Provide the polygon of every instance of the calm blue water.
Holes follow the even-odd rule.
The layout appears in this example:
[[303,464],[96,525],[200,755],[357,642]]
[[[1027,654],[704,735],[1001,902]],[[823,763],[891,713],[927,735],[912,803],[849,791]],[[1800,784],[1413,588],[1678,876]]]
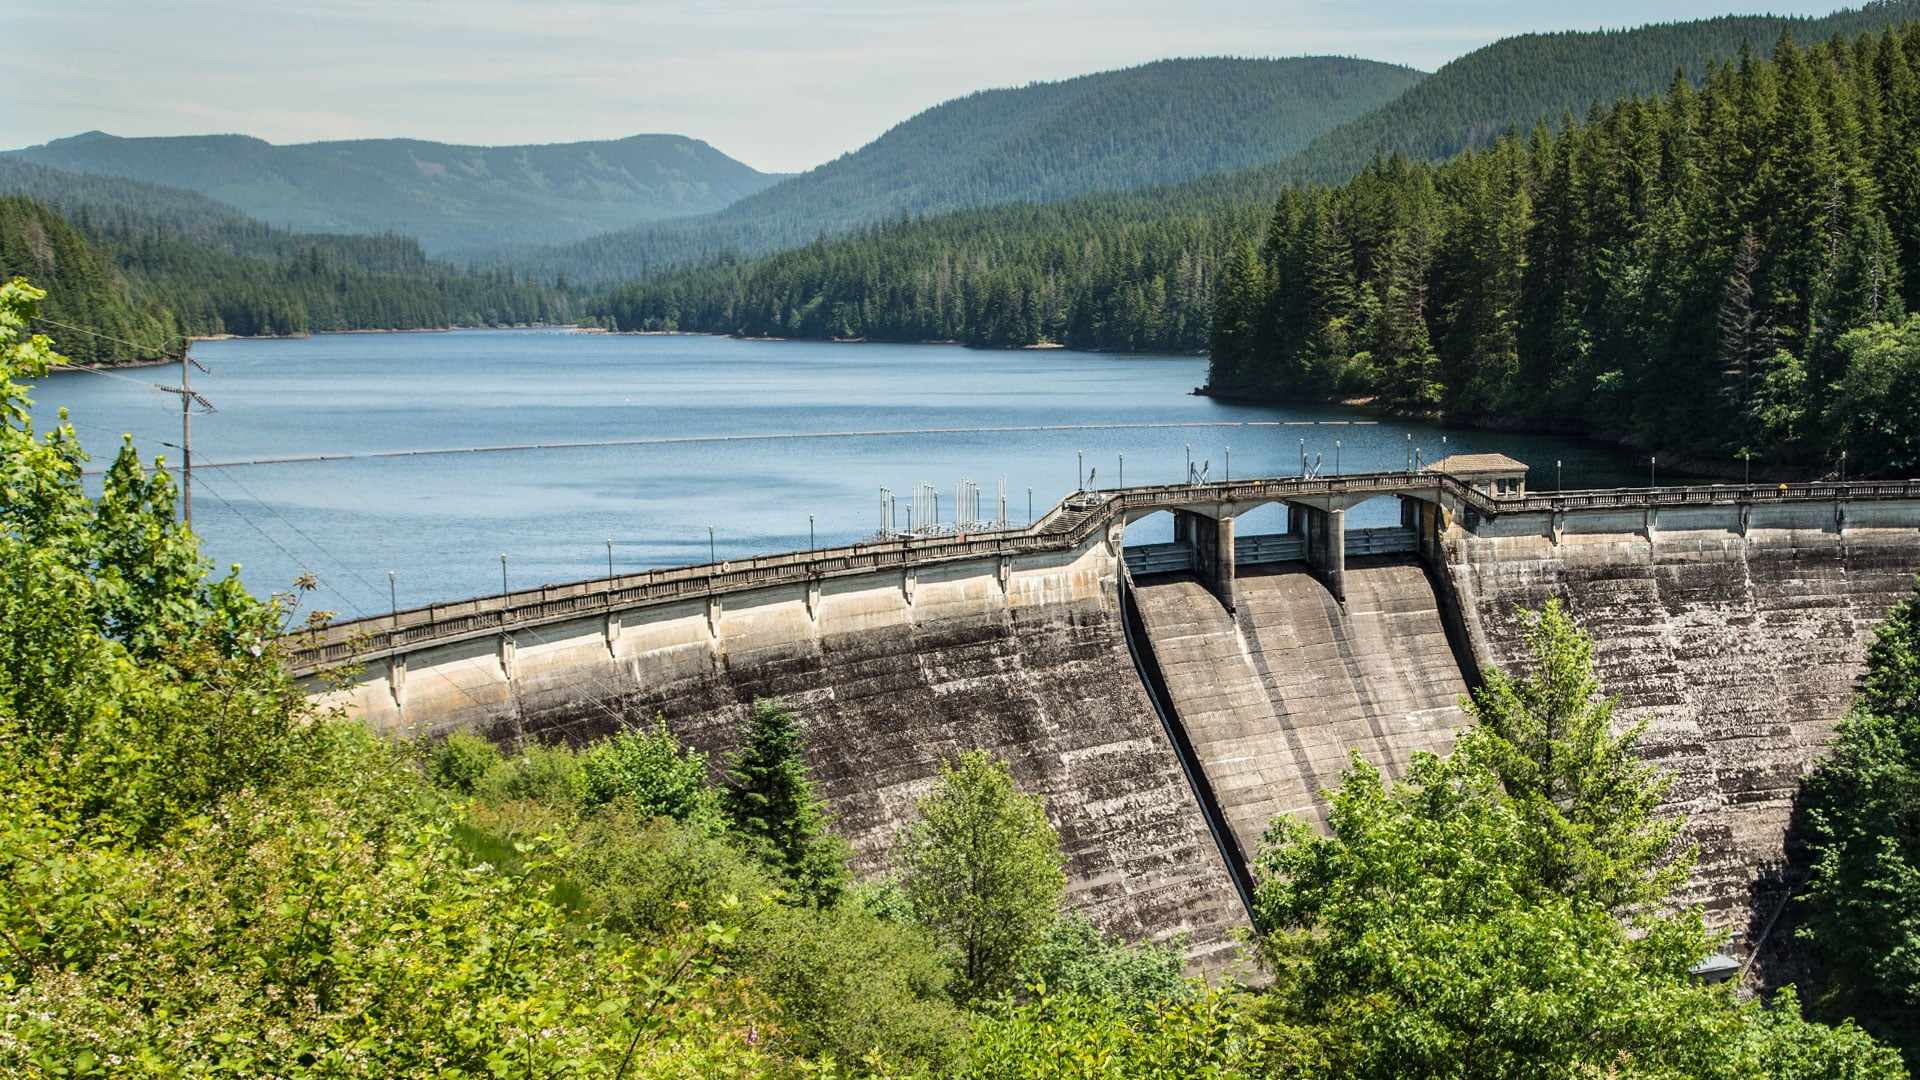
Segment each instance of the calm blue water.
[[[711,544],[721,559],[806,548],[810,513],[819,545],[850,542],[875,532],[882,485],[906,499],[921,480],[941,488],[944,512],[960,479],[981,485],[983,515],[991,516],[996,480],[1007,478],[1010,520],[1026,521],[1028,487],[1038,512],[1076,488],[1079,452],[1101,486],[1127,483],[1178,482],[1188,453],[1222,475],[1296,474],[1302,448],[1347,471],[1405,467],[1409,433],[1429,461],[1445,452],[1505,452],[1533,464],[1532,487],[1551,488],[1557,458],[1567,487],[1645,483],[1645,467],[1604,447],[1563,439],[1436,428],[1345,407],[1226,405],[1189,393],[1206,378],[1204,358],[1085,355],[1061,350],[998,352],[947,346],[744,341],[699,337],[615,336],[525,329],[200,342],[193,353],[212,369],[193,384],[219,411],[193,420],[195,464],[289,456],[565,442],[944,428],[1284,421],[1290,426],[1003,432],[723,441],[328,461],[195,470],[195,523],[216,566],[236,563],[256,593],[280,589],[305,570],[323,583],[314,604],[350,616],[386,612],[392,570],[401,607],[498,592],[503,552],[514,589],[605,575],[609,538],[618,572],[705,561]],[[178,399],[141,384],[177,382],[177,368],[142,368],[107,376],[74,370],[51,375],[37,390],[36,423],[48,424],[61,406],[102,465],[127,431],[146,455],[178,460]],[[1130,529],[1129,543],[1169,539],[1164,516]],[[1384,501],[1355,511],[1356,526],[1398,520]],[[1278,528],[1249,514],[1243,535]]]

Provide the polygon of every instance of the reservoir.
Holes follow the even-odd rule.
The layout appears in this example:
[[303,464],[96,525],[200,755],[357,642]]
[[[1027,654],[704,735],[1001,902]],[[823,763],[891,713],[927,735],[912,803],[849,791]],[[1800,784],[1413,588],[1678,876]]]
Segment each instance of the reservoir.
[[[1192,466],[1225,476],[1298,475],[1303,453],[1324,472],[1403,469],[1415,448],[1425,462],[1449,453],[1502,452],[1529,463],[1533,490],[1647,484],[1647,459],[1577,439],[1442,427],[1353,407],[1219,402],[1191,394],[1207,378],[1205,357],[1085,354],[1061,350],[983,351],[954,346],[735,340],[715,337],[610,335],[551,330],[461,330],[198,342],[193,387],[217,410],[193,416],[195,526],[216,569],[235,563],[256,595],[284,589],[303,572],[322,583],[307,603],[351,617],[500,591],[503,565],[511,589],[605,576],[610,554],[617,573],[861,541],[881,527],[881,489],[897,496],[898,524],[918,483],[939,490],[944,521],[962,480],[978,486],[981,518],[995,518],[1003,477],[1010,525],[1042,511],[1078,487],[1179,482]],[[55,372],[33,390],[37,428],[65,408],[96,469],[109,463],[122,433],[132,434],[144,458],[179,462],[179,398],[152,385],[178,385],[177,367]],[[1396,507],[1388,499],[1356,509],[1352,526],[1397,522]],[[1163,515],[1130,528],[1128,543],[1165,542],[1171,529]],[[1279,529],[1278,516],[1242,518],[1242,535]]]

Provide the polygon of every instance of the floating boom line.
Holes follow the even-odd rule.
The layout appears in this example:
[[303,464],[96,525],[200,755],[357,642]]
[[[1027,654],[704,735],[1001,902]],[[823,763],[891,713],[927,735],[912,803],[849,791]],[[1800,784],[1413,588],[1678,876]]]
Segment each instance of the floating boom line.
[[[822,439],[850,439],[884,437],[991,434],[1048,431],[1081,431],[1304,426],[1377,426],[1379,421],[1362,420],[1308,421],[1224,421],[1004,426],[680,436],[502,445],[460,448],[436,448],[305,455],[194,463],[195,469],[216,469],[306,463],[480,453],[495,453],[713,443]],[[90,476],[102,470],[88,470]]]

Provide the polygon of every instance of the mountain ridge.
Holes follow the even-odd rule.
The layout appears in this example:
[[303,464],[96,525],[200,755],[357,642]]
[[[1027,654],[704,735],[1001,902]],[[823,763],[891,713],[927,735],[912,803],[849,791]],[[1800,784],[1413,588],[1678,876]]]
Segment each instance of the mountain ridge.
[[1346,57],[1293,57],[1267,60],[1210,57],[1166,60],[1063,80],[979,91],[922,110],[858,149],[702,217],[640,226],[544,251],[509,253],[502,261],[607,280],[644,274],[662,266],[694,262],[726,250],[768,252],[901,214],[929,214],[1022,202],[1048,202],[1102,190],[1138,188],[1265,161],[1308,144],[1312,138],[1383,103],[1426,76],[1412,68]]
[[279,145],[249,135],[231,134],[126,138],[93,131],[0,155],[70,172],[110,175],[194,191],[269,223],[300,231],[327,233],[402,233],[416,237],[431,254],[456,257],[506,245],[562,242],[665,217],[711,211],[780,180],[782,175],[757,172],[700,140],[684,136],[646,134],[611,140],[483,147],[412,139],[339,140]]

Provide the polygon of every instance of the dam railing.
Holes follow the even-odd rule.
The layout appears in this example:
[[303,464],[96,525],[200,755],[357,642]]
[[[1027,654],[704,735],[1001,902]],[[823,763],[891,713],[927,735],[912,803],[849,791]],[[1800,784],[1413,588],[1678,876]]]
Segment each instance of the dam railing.
[[1786,485],[1728,485],[1575,491],[1494,497],[1443,473],[1402,471],[1323,477],[1268,477],[1203,484],[1173,484],[1074,493],[1025,528],[925,538],[893,539],[791,553],[761,555],[508,592],[497,595],[407,609],[290,633],[288,659],[292,671],[304,674],[350,662],[379,658],[420,646],[657,604],[936,563],[1073,550],[1120,518],[1198,505],[1259,503],[1344,498],[1372,493],[1452,502],[1489,519],[1504,513],[1626,508],[1878,500],[1920,500],[1920,480]]

